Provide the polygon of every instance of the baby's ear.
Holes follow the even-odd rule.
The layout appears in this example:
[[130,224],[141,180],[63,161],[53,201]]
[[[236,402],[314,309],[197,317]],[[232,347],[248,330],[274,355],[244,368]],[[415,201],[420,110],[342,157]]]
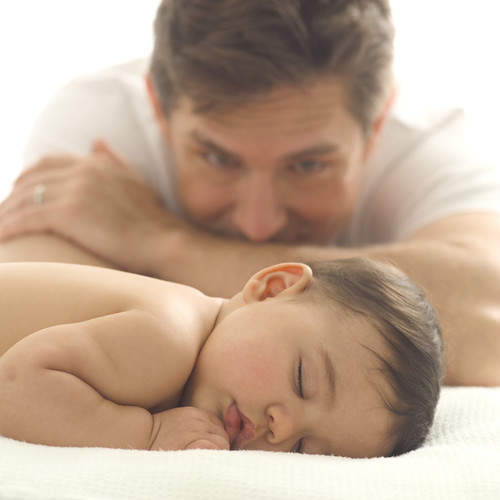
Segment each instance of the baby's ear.
[[255,274],[247,283],[243,290],[243,298],[246,303],[261,301],[279,295],[287,294],[288,295],[297,294],[303,291],[312,279],[313,274],[311,268],[305,264],[301,263],[281,263],[264,269]]

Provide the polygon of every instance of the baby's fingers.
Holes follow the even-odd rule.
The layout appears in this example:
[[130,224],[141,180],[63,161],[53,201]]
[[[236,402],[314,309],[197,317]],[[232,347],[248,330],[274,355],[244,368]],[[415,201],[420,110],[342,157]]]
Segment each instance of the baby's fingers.
[[210,437],[198,439],[189,444],[185,449],[201,449],[224,450],[229,450],[230,448],[229,440],[221,436],[215,435],[211,435]]
[[192,449],[196,448],[201,449],[205,449],[230,450],[230,441],[222,423],[214,414],[208,414],[209,420],[209,424],[205,431],[201,432],[198,438],[191,442],[187,447],[187,449]]

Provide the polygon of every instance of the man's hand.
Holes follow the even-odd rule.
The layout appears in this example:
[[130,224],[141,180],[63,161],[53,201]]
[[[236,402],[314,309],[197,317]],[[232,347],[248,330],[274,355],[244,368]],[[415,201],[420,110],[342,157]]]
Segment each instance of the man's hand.
[[[0,204],[0,261],[13,260],[47,260],[102,265],[191,285],[213,295],[231,296],[239,290],[249,276],[259,269],[283,259],[256,256],[255,262],[250,258],[256,245],[240,241],[230,240],[208,233],[173,215],[167,210],[152,187],[122,158],[103,142],[97,141],[90,155],[84,157],[72,155],[48,156],[19,176],[9,197]],[[242,267],[235,274],[214,272],[229,258],[233,258],[235,264]],[[242,245],[248,258],[241,260],[239,252]]]
[[165,232],[165,228],[176,223],[177,219],[168,213],[154,190],[140,177],[138,173],[103,142],[96,142],[91,154],[86,157],[66,155],[48,157],[20,175],[10,195],[0,206],[0,241],[31,233],[52,233],[70,241],[120,268],[145,274],[147,273],[148,251],[157,234]]
[[230,447],[229,439],[222,423],[214,414],[194,407],[180,407],[164,411],[154,415],[154,422],[153,438],[150,449],[157,450],[211,449],[222,450],[228,450]]

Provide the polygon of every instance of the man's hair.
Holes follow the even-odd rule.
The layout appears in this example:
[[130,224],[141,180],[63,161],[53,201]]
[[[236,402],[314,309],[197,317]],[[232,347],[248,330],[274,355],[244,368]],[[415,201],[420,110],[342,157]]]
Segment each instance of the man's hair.
[[366,131],[381,111],[392,89],[393,28],[388,0],[162,0],[155,21],[155,40],[150,69],[151,80],[164,113],[169,116],[182,95],[193,100],[195,113],[234,107],[266,96],[271,90],[282,87],[304,87],[321,78],[337,77],[342,82],[347,96],[346,106]]
[[443,347],[441,333],[436,313],[424,294],[404,273],[392,266],[367,259],[356,258],[343,260],[308,263],[312,267],[314,279],[309,287],[314,297],[318,292],[328,299],[347,308],[355,314],[365,318],[380,334],[389,351],[386,355],[371,350],[380,362],[380,370],[391,389],[392,394],[379,390],[387,406],[396,416],[392,434],[397,440],[390,455],[395,456],[415,449],[423,443],[433,422],[436,407],[439,397],[442,377]]

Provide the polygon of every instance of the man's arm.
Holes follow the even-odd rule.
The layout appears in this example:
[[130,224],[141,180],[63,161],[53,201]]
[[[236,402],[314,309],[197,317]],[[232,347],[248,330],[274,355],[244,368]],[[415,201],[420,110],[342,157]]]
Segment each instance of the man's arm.
[[82,248],[54,234],[44,233],[33,233],[20,236],[0,243],[0,262],[56,262],[98,266],[99,267],[116,268],[113,264]]
[[[96,141],[92,151],[88,156],[66,155],[47,156],[20,175],[8,197],[0,203],[0,261],[54,261],[112,267],[147,275],[144,270],[148,265],[151,249],[148,245],[151,237],[177,224],[186,225],[166,210],[154,189],[122,158],[101,141]],[[44,185],[44,195],[41,202],[36,203],[34,193],[39,185]],[[152,276],[162,277],[153,271]]]
[[[5,436],[36,443],[60,446],[93,446],[144,449],[177,449],[198,443],[216,448],[227,448],[228,444],[222,424],[215,418],[197,409],[187,410],[181,415],[167,411],[154,415],[147,409],[162,405],[174,406],[194,363],[192,350],[182,335],[166,336],[158,324],[159,320],[146,311],[131,310],[75,324],[51,327],[33,334],[20,341],[0,358],[0,433]],[[177,427],[178,418],[184,419],[184,435]]]
[[[116,235],[111,237],[122,253],[116,253],[113,265],[64,240],[44,233],[6,241],[0,244],[0,261],[27,260],[48,260],[116,267],[193,286],[210,295],[230,297],[259,269],[278,262],[322,260],[362,256],[390,262],[403,270],[424,289],[438,312],[443,328],[446,360],[445,383],[453,385],[500,385],[500,252],[500,216],[488,214],[456,215],[428,225],[405,240],[389,244],[346,249],[335,247],[291,246],[275,244],[254,244],[217,237],[191,227],[183,221],[176,220],[171,226],[165,224],[130,241],[117,241]],[[138,244],[142,249],[136,261],[134,249]],[[145,248],[148,259],[143,258]]]
[[[346,249],[334,247],[292,246],[273,244],[254,244],[221,238],[195,228],[169,213],[160,203],[155,193],[124,164],[109,152],[99,151],[82,163],[76,162],[76,168],[86,170],[80,181],[68,165],[60,165],[58,161],[45,161],[35,169],[25,172],[9,198],[0,208],[0,238],[6,246],[7,239],[35,231],[57,234],[121,269],[192,285],[210,295],[229,296],[238,291],[247,279],[260,268],[282,261],[320,260],[361,256],[390,261],[402,269],[427,292],[438,312],[444,329],[447,361],[446,382],[453,384],[500,384],[500,293],[499,216],[490,214],[457,215],[428,225],[403,241],[381,245]],[[35,207],[29,202],[33,187],[56,174],[60,178],[63,168],[68,183],[51,184],[43,207]],[[30,251],[36,260],[39,252],[34,246]],[[95,187],[98,191],[90,195],[88,185]],[[71,211],[67,205],[67,199],[71,200]]]
[[446,357],[446,383],[456,385],[500,385],[500,251],[500,216],[488,214],[469,214],[453,216],[430,224],[403,241],[382,245],[352,248],[272,245],[252,245],[242,242],[223,240],[209,235],[184,231],[164,236],[164,243],[156,242],[151,260],[157,267],[158,272],[172,280],[185,282],[214,295],[232,295],[253,272],[264,266],[281,261],[323,260],[361,256],[389,262],[400,268],[425,290],[438,312],[443,328]]

